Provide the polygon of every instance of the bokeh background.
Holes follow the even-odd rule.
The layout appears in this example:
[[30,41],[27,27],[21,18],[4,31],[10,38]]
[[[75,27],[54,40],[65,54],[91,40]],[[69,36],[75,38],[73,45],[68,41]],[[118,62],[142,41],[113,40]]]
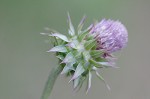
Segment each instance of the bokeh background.
[[85,85],[79,92],[75,93],[72,88],[72,84],[68,84],[69,78],[64,78],[64,76],[60,76],[57,80],[52,93],[49,99],[150,99],[150,18],[150,0],[0,0],[0,99],[40,99],[41,94],[42,92],[49,73],[53,66],[57,66],[57,59],[53,56],[55,55],[45,52],[52,47],[47,36],[40,35],[40,32],[45,32],[44,28],[49,27],[55,29],[59,31],[63,34],[67,34],[67,28],[68,28],[66,20],[67,16],[67,11],[69,11],[74,25],[77,26],[81,18],[84,14],[88,16],[85,27],[89,25],[97,19],[100,20],[103,18],[110,18],[115,20],[119,20],[127,27],[129,34],[129,42],[127,47],[121,52],[116,54],[118,55],[117,66],[121,67],[118,69],[105,69],[102,74],[111,87],[111,91],[108,91],[103,82],[99,81],[94,75],[90,92],[86,96],[85,91]]

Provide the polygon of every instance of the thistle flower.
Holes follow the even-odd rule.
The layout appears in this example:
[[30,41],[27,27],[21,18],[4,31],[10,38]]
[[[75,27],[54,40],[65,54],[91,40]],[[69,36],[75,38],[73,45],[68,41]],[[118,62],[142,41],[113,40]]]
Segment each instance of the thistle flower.
[[95,38],[98,44],[97,49],[103,49],[108,52],[110,53],[115,52],[122,49],[123,48],[127,45],[128,38],[128,34],[126,29],[125,26],[118,21],[108,20],[104,19],[99,23],[98,23],[94,26],[90,32],[91,33],[95,35]]
[[53,32],[50,34],[46,33],[42,33],[54,38],[55,42],[53,43],[54,47],[47,52],[55,52],[56,56],[59,60],[60,61],[59,65],[56,70],[53,71],[51,75],[50,75],[44,90],[42,97],[42,99],[47,99],[48,97],[47,93],[50,93],[55,80],[59,74],[66,74],[67,76],[71,76],[70,83],[72,80],[74,89],[80,88],[85,80],[86,79],[88,79],[87,92],[88,92],[91,86],[92,72],[93,74],[94,71],[98,78],[102,80],[106,85],[108,89],[110,89],[108,85],[101,75],[99,74],[98,70],[102,68],[115,67],[115,63],[112,56],[112,53],[121,49],[126,46],[127,41],[127,39],[128,41],[126,28],[118,21],[108,20],[102,20],[101,22],[94,25],[90,25],[87,29],[83,30],[82,31],[83,24],[86,18],[87,17],[83,17],[83,18],[79,24],[76,33],[72,23],[70,17],[68,13],[68,18],[69,28],[68,32],[69,36],[66,36],[62,34],[57,32]]

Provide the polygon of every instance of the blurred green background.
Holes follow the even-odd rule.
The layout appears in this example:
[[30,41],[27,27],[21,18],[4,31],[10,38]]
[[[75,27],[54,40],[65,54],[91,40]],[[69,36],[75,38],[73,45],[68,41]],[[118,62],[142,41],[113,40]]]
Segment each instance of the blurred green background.
[[0,0],[0,99],[40,99],[41,94],[42,92],[49,73],[53,66],[57,66],[57,59],[53,56],[55,55],[45,52],[53,46],[49,42],[49,37],[40,35],[40,32],[45,32],[44,28],[49,27],[57,30],[66,35],[68,29],[66,19],[67,21],[67,11],[69,11],[74,25],[77,26],[82,16],[85,14],[88,16],[85,27],[87,26],[96,19],[100,20],[103,18],[110,18],[115,20],[119,20],[127,27],[129,34],[129,41],[128,45],[122,52],[117,54],[118,59],[116,64],[121,68],[117,69],[108,69],[104,70],[102,74],[111,87],[111,91],[109,92],[103,83],[94,76],[93,78],[92,87],[88,95],[85,94],[85,90],[84,88],[76,94],[72,88],[72,84],[68,84],[69,78],[64,78],[64,76],[60,76],[57,80],[52,93],[49,99],[150,99],[150,43],[150,0]]

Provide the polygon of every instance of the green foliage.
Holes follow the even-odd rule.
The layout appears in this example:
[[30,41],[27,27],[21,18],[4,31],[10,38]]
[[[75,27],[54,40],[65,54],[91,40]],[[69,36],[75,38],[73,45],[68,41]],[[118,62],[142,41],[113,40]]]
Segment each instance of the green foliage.
[[48,51],[46,52],[67,52],[67,50],[65,46],[63,45],[59,45],[54,47]]

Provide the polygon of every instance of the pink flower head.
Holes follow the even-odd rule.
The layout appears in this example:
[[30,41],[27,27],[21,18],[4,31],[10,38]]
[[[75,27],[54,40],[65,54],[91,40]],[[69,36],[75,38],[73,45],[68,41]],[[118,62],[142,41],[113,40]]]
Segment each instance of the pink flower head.
[[115,52],[122,49],[123,48],[127,45],[128,39],[128,33],[125,27],[122,23],[118,21],[114,21],[109,19],[110,20],[103,19],[102,21],[94,25],[95,26],[91,29],[90,33],[92,33],[98,44],[97,49],[102,49],[110,53]]

